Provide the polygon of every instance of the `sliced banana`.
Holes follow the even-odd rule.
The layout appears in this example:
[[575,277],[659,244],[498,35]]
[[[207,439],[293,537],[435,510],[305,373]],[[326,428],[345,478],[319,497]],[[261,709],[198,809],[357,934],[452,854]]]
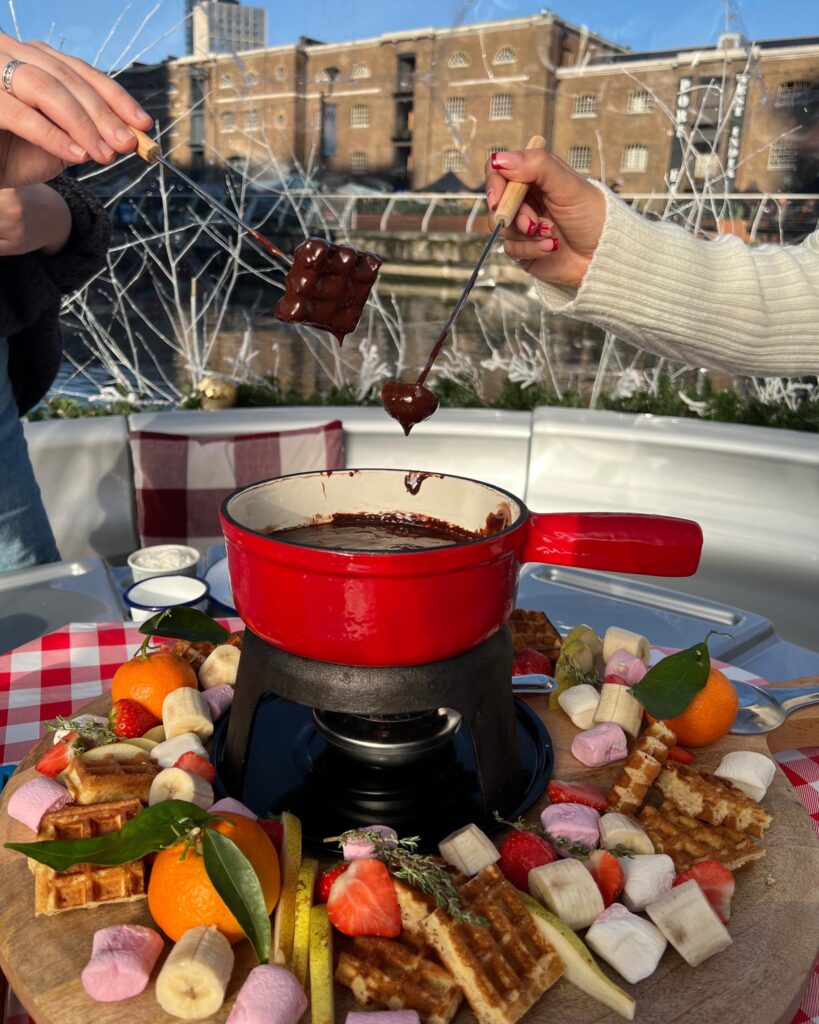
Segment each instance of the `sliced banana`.
[[593,718],[594,724],[607,723],[613,723],[618,725],[629,735],[633,738],[637,738],[640,732],[644,710],[643,706],[631,693],[629,687],[615,683],[604,683],[601,688],[600,699]]
[[155,989],[157,1001],[165,1012],[185,1020],[199,1020],[211,1016],[221,1007],[234,962],[234,955],[229,942],[215,927],[198,926],[185,932],[170,952],[157,977]]
[[165,697],[162,708],[166,739],[169,740],[184,733],[194,733],[203,741],[209,739],[213,732],[213,721],[208,705],[198,690],[184,686],[172,691]]
[[186,772],[180,768],[171,767],[163,769],[152,781],[149,796],[149,805],[152,806],[163,801],[172,799],[188,801],[204,809],[210,808],[214,801],[214,796],[212,788],[209,782],[201,776]]
[[694,967],[731,944],[732,940],[727,930],[708,901],[699,885],[693,878],[671,889],[645,907],[646,913],[671,944],[690,966]]
[[648,666],[650,657],[650,643],[646,637],[628,630],[617,627],[608,627],[603,639],[603,660],[607,663],[614,653],[620,650],[639,658]]
[[438,847],[441,857],[466,876],[476,875],[486,867],[500,859],[500,852],[488,836],[475,824],[469,824],[441,840]]
[[579,684],[570,687],[558,694],[557,699],[559,705],[568,716],[576,727],[582,730],[590,728],[594,722],[594,716],[598,706],[600,694],[596,687],[589,684]]
[[136,758],[146,756],[146,751],[138,745],[134,744],[127,742],[115,742],[92,748],[83,752],[82,757],[83,762],[91,764],[112,756],[117,762],[129,762]]
[[184,753],[191,752],[195,753],[202,757],[208,758],[207,751],[198,736],[194,733],[183,733],[173,738],[160,743],[150,751],[150,757],[158,763],[163,768],[169,768],[174,766],[178,760]]
[[590,872],[578,860],[564,859],[549,863],[533,869],[529,873],[528,879],[530,894],[541,902],[569,927],[576,931],[588,927],[604,910],[602,895]]
[[204,661],[198,672],[198,679],[203,689],[208,689],[227,684],[233,686],[235,684],[241,652],[239,648],[229,644],[223,644],[215,647]]
[[655,854],[654,846],[649,836],[637,822],[623,814],[615,812],[607,812],[599,819],[600,844],[604,849],[611,850],[619,847],[636,854]]

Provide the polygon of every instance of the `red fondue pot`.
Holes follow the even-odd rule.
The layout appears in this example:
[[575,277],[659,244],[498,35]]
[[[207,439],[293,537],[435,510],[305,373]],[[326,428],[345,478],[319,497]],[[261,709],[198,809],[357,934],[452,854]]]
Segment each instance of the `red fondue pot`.
[[[513,609],[520,568],[526,561],[659,576],[687,576],[696,572],[702,545],[702,531],[694,521],[659,516],[612,513],[531,513],[517,497],[499,488],[467,478],[398,470],[355,470],[298,474],[260,482],[231,494],[220,509],[234,601],[240,616],[255,633],[273,645],[311,659],[351,665],[409,665],[434,661],[467,651],[501,628]],[[430,517],[479,533],[492,524],[496,533],[438,548],[407,552],[361,552],[307,547],[267,532],[329,520],[336,513],[395,515],[401,512]]]

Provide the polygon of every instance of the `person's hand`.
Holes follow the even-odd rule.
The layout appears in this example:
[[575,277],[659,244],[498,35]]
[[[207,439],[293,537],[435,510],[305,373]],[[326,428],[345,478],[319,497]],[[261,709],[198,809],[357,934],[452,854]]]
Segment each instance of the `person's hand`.
[[63,198],[53,189],[43,183],[16,189],[0,189],[0,257],[18,255],[41,250],[50,255],[59,252],[65,245],[71,233],[72,223],[70,210]]
[[493,211],[499,202],[507,181],[529,182],[528,192],[513,225],[503,230],[505,252],[518,262],[534,276],[546,282],[579,287],[599,241],[605,219],[605,198],[601,192],[557,157],[542,150],[528,150],[494,153],[486,165],[486,190],[489,209]]
[[125,90],[109,77],[79,59],[59,53],[43,42],[22,43],[7,35],[0,34],[0,75],[11,60],[23,62],[14,69],[11,84],[13,96],[0,85],[0,187],[17,187],[44,182],[60,173],[66,165],[82,163],[90,159],[105,164],[112,162],[116,155],[132,152],[137,143],[127,126],[148,130],[152,125],[152,119]]

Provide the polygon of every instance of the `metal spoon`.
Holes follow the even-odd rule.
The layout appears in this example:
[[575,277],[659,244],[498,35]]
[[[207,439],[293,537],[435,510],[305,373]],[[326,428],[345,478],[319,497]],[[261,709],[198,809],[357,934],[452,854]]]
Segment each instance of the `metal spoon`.
[[557,680],[549,675],[537,673],[532,673],[512,676],[512,694],[527,695],[537,695],[549,693],[558,686]]
[[734,734],[757,734],[771,731],[779,727],[790,713],[800,708],[819,702],[819,687],[816,683],[802,687],[783,687],[768,691],[751,683],[734,681],[734,685],[739,695],[739,709],[730,732]]

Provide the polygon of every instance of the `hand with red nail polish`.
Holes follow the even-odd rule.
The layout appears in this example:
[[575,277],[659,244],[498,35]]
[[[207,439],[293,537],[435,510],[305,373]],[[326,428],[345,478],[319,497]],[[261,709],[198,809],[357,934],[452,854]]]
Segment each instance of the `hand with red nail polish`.
[[605,218],[605,199],[602,193],[557,157],[540,149],[492,153],[486,167],[487,195],[498,201],[507,183],[512,181],[529,183],[528,192],[513,224],[503,230],[504,250],[511,258],[527,267],[528,272],[545,281],[579,288],[600,238]]

